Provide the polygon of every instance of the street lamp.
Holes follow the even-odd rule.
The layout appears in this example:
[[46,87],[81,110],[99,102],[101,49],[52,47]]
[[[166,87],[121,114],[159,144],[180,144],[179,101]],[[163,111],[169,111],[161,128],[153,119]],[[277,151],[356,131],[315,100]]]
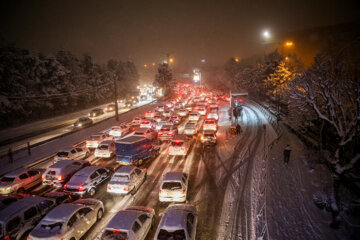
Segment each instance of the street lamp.
[[174,61],[173,57],[172,59],[171,57],[169,60],[170,63],[173,63]]
[[262,34],[265,39],[269,39],[271,36],[270,32],[267,30],[263,31],[263,34]]
[[285,41],[285,46],[287,47],[291,47],[295,44],[291,41],[287,41],[286,43]]
[[239,62],[239,58],[237,57],[236,56],[234,60],[236,61],[234,62]]
[[147,64],[144,64],[144,68],[147,68]]

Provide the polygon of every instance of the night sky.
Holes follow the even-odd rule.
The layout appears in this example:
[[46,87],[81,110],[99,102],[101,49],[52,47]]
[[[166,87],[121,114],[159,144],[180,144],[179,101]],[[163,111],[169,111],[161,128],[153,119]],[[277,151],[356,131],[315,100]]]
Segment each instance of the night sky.
[[133,60],[139,66],[163,60],[166,53],[171,53],[179,70],[199,64],[201,58],[205,58],[209,64],[223,64],[231,56],[246,57],[258,51],[261,41],[261,33],[262,29],[268,29],[274,34],[284,32],[357,20],[360,14],[360,10],[355,1],[347,0],[338,1],[328,0],[295,0],[281,1],[277,0],[265,1],[254,0],[220,1],[186,1],[182,0],[152,1],[111,1],[107,0],[97,1],[32,1],[28,0],[18,1],[1,1],[0,20],[0,35],[4,42],[15,43],[17,46],[49,53],[62,49],[71,51],[78,55],[86,52],[92,55],[96,61],[103,62],[110,58],[127,59]]

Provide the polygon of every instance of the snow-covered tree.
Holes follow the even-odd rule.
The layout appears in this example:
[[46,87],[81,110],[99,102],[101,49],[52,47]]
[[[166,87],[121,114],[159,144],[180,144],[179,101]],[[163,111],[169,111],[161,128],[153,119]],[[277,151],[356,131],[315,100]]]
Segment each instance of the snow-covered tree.
[[158,65],[158,72],[155,76],[155,78],[154,85],[160,87],[164,89],[169,93],[170,92],[175,83],[175,79],[173,74],[172,71],[167,63],[163,63]]
[[285,61],[282,61],[277,67],[275,71],[275,72],[270,74],[265,81],[265,85],[267,86],[269,92],[270,92],[274,95],[283,95],[284,93],[285,92],[289,90],[288,83],[294,79],[295,75],[295,73],[288,68]]

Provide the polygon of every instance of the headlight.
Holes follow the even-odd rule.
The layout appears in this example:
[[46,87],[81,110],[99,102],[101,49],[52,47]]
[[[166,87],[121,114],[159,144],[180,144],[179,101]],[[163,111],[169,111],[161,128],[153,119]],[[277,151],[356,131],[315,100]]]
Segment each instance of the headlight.
[[80,123],[77,125],[80,127],[83,125]]

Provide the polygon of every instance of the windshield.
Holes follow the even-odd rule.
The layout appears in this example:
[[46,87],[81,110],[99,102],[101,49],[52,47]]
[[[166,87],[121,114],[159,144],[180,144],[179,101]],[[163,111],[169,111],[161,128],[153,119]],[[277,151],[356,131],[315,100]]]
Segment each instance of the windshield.
[[114,175],[112,179],[112,182],[128,182],[129,180],[129,176],[127,175]]
[[88,120],[88,118],[82,117],[84,118],[79,118],[80,123],[82,121],[83,122]]
[[108,145],[102,145],[98,146],[98,149],[101,150],[108,150]]
[[62,222],[57,222],[53,223],[45,223],[40,225],[40,229],[39,227],[38,230],[46,232],[60,232],[63,224]]
[[183,229],[174,231],[172,232],[168,232],[167,230],[161,229],[159,232],[157,239],[160,240],[184,240],[186,239],[185,232]]
[[8,177],[4,176],[6,177],[1,178],[1,182],[4,183],[9,183],[14,181],[15,179],[15,177]]
[[173,190],[182,189],[181,183],[179,182],[165,182],[164,184],[163,182],[162,189],[170,190]]
[[188,124],[184,127],[187,128],[194,128],[195,126],[195,124]]
[[59,157],[67,157],[69,153],[67,152],[58,152],[57,155]]
[[126,232],[122,232],[117,230],[106,230],[102,236],[101,239],[104,240],[127,240],[128,238],[127,234]]

